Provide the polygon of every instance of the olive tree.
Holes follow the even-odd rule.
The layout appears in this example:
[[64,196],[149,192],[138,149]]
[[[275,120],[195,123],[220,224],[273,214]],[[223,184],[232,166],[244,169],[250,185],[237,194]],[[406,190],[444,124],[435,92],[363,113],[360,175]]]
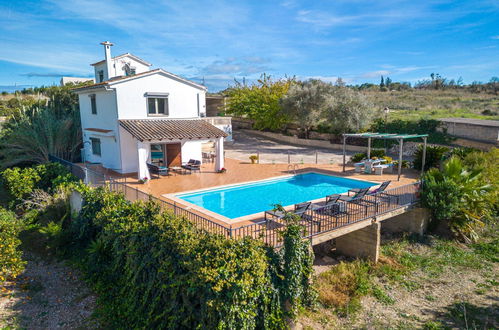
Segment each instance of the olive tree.
[[328,95],[332,95],[334,87],[331,84],[318,80],[311,79],[311,80],[296,83],[291,85],[287,94],[281,99],[280,104],[284,114],[299,125],[305,132],[306,138],[308,138],[309,132],[313,126],[316,126],[322,119],[323,113],[327,104]]
[[367,126],[375,114],[372,105],[366,96],[357,91],[351,89],[347,87],[335,86],[332,90],[324,95],[324,105],[322,115],[333,132],[338,133],[343,133],[351,131],[357,131]]

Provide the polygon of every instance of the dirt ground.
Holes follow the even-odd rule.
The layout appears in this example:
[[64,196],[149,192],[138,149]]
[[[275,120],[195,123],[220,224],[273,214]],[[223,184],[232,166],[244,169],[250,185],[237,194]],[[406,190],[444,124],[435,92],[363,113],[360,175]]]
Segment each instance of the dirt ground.
[[14,281],[6,283],[0,287],[0,328],[47,329],[85,329],[98,327],[92,316],[95,305],[96,298],[81,279],[79,273],[59,262],[45,260],[33,254],[25,253],[24,258],[27,262],[25,272]]
[[[462,329],[499,329],[499,265],[496,261],[481,269],[477,269],[443,266],[443,272],[436,274],[429,273],[423,269],[418,269],[405,276],[403,280],[395,283],[383,277],[374,276],[375,284],[384,289],[391,302],[381,301],[370,295],[361,298],[361,309],[353,314],[340,316],[331,309],[319,305],[315,310],[304,313],[300,320],[300,327],[307,329]],[[336,266],[339,262],[348,260],[344,257],[331,254],[316,254],[314,265],[315,274],[318,275]],[[414,253],[423,255],[433,248],[427,245],[415,244],[410,247]]]

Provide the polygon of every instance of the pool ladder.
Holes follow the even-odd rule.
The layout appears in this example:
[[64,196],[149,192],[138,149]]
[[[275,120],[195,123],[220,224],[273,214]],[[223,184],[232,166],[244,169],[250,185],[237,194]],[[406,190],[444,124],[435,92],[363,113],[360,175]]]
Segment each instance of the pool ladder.
[[288,173],[291,173],[291,169],[293,171],[294,175],[296,175],[296,171],[298,168],[298,164],[289,164],[287,169]]

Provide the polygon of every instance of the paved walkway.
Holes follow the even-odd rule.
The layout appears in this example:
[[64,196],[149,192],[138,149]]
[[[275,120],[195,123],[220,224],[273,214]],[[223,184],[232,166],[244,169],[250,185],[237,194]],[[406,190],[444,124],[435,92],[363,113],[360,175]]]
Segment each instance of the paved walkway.
[[[287,163],[300,164],[342,164],[342,151],[322,148],[315,148],[303,146],[288,145],[266,139],[248,134],[239,130],[234,130],[233,134],[234,142],[225,142],[225,157],[239,160],[245,162],[250,162],[249,155],[255,155],[259,152],[261,164],[272,164]],[[353,153],[347,151],[347,161]]]

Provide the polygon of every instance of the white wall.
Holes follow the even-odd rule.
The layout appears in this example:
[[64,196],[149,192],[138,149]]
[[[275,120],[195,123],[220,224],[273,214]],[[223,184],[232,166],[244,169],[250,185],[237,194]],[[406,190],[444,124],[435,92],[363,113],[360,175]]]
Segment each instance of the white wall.
[[133,138],[131,134],[121,127],[119,129],[120,139],[122,167],[122,173],[128,173],[137,172],[138,168],[138,159],[137,140]]
[[[108,168],[120,171],[121,167],[119,145],[118,124],[117,120],[115,95],[113,91],[94,90],[79,94],[80,114],[83,133],[83,138],[86,161],[99,163]],[[101,139],[101,156],[93,155],[90,140],[91,137]],[[91,114],[91,103],[89,95],[94,94],[96,95],[97,114]],[[104,133],[85,130],[88,128],[94,128],[108,130],[112,131],[108,133]]]
[[142,63],[137,61],[130,57],[126,56],[121,58],[113,60],[113,74],[115,77],[118,76],[124,76],[126,75],[125,66],[126,63],[129,63],[131,67],[135,67],[136,71],[136,75],[137,74],[151,70],[150,69],[150,67]]
[[181,151],[182,153],[182,163],[185,164],[191,159],[202,161],[202,143],[204,143],[208,141],[209,140],[201,140],[197,141],[187,141],[182,143]]
[[[137,119],[160,118],[194,118],[198,117],[198,109],[197,94],[199,94],[200,112],[204,114],[206,110],[205,101],[205,91],[188,85],[179,81],[169,78],[158,72],[149,76],[144,76],[115,83],[111,86],[116,89],[120,119]],[[169,93],[168,99],[169,107],[169,116],[153,117],[148,116],[146,93]]]
[[107,76],[106,67],[106,63],[104,62],[100,64],[94,66],[95,80],[98,84],[100,82],[98,79],[98,73],[101,69],[104,73],[104,81],[105,81],[113,77],[124,76],[126,75],[125,69],[125,64],[129,63],[131,67],[135,67],[136,71],[136,74],[142,73],[150,70],[150,66],[148,66],[131,58],[131,57],[126,56],[118,59],[112,59],[112,68],[110,77]]

